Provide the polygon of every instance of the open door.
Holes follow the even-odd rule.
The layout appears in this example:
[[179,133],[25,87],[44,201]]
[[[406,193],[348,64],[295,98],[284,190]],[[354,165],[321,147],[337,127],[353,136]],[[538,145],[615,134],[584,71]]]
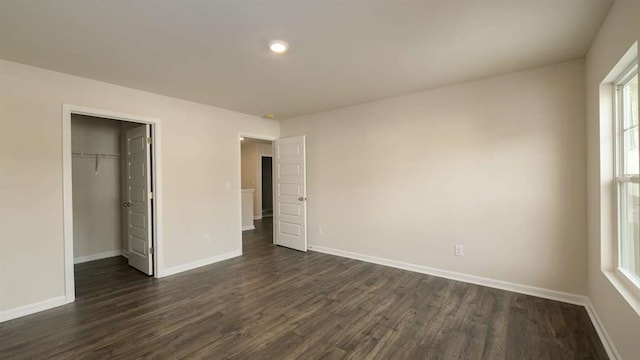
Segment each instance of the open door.
[[149,275],[153,275],[153,250],[151,212],[152,206],[150,165],[151,161],[150,150],[150,125],[142,125],[126,132],[126,155],[127,199],[123,205],[126,209],[127,215],[126,225],[128,229],[128,241],[129,265]]
[[279,139],[275,141],[275,183],[274,240],[275,244],[301,251],[307,251],[306,197],[306,172],[305,149],[305,136],[296,136]]

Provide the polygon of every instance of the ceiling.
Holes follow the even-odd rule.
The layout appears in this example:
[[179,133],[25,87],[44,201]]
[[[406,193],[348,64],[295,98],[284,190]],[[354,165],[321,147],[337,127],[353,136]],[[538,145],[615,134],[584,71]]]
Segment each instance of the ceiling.
[[[45,1],[1,0],[0,5],[0,58],[256,115],[271,113],[282,119],[500,74],[583,57],[614,0],[330,0],[312,1],[290,0],[67,0]],[[291,45],[290,51],[282,56],[268,51],[268,41],[281,38]]]

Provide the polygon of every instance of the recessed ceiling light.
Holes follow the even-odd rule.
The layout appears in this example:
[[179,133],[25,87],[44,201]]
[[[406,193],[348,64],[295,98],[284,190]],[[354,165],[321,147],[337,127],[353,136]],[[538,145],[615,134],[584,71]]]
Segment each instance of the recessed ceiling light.
[[287,51],[290,45],[286,42],[281,40],[274,40],[269,43],[269,47],[272,52],[279,54],[283,53]]

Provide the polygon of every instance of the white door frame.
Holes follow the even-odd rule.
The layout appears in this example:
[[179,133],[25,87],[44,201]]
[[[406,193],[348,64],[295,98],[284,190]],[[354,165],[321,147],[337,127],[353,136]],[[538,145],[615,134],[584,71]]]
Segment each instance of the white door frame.
[[[271,141],[272,143],[272,149],[273,147],[273,142],[279,138],[276,136],[264,134],[258,134],[243,132],[242,131],[238,133],[238,147],[238,180],[239,188],[238,195],[239,199],[238,204],[240,204],[238,217],[239,221],[239,227],[241,236],[242,238],[242,190],[242,165],[241,146],[242,142],[241,138],[253,139]],[[273,241],[275,245],[275,226],[274,228]],[[252,215],[253,218],[253,212]]]
[[161,277],[164,269],[162,253],[163,247],[163,225],[161,173],[161,123],[160,119],[114,112],[106,110],[85,107],[67,104],[62,105],[62,130],[63,144],[62,149],[63,169],[63,225],[65,269],[65,295],[67,303],[73,302],[75,298],[73,241],[73,210],[72,187],[72,153],[71,130],[71,115],[75,114],[92,116],[110,119],[151,125],[151,136],[153,140],[151,148],[152,154],[152,176],[153,198],[152,208],[153,214],[153,227],[152,231],[153,237],[154,277]]

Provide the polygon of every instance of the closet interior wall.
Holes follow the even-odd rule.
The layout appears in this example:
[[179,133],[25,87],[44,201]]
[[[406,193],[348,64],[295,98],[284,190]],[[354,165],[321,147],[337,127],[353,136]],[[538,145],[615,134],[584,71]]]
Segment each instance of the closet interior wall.
[[122,255],[126,256],[126,229],[123,225],[126,221],[122,207],[122,201],[126,184],[125,146],[125,134],[127,130],[140,125],[126,122],[81,115],[72,114],[72,142],[73,162],[72,166],[73,200],[74,257],[76,263],[102,258]]

